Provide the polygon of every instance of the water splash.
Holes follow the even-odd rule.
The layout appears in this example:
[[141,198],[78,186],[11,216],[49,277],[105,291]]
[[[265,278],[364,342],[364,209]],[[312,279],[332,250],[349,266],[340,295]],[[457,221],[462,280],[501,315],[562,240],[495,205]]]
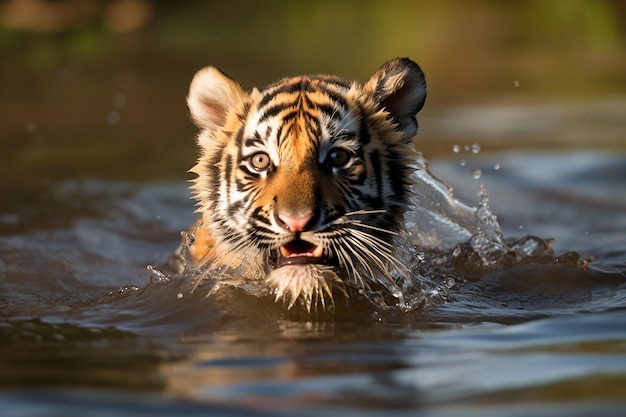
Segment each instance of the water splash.
[[481,185],[479,193],[480,200],[475,215],[475,232],[469,240],[469,244],[473,251],[477,254],[479,265],[484,268],[494,266],[497,262],[506,252],[508,248],[504,242],[502,231],[496,215],[492,211],[489,204],[489,196],[484,185]]
[[[525,268],[541,275],[546,273],[544,268],[550,268],[552,274],[563,274],[566,268],[579,272],[588,269],[591,259],[574,252],[556,255],[552,247],[554,239],[528,235],[518,239],[506,239],[496,215],[490,207],[490,197],[485,186],[481,185],[478,193],[479,201],[476,207],[469,207],[455,198],[452,188],[432,175],[428,170],[427,162],[420,157],[415,177],[415,196],[412,200],[411,208],[405,216],[408,240],[404,244],[414,248],[413,256],[405,257],[406,264],[414,273],[413,277],[418,284],[406,291],[407,305],[422,309],[426,306],[445,305],[454,300],[457,294],[466,294],[468,283],[486,283],[491,279],[504,279],[509,273]],[[463,300],[462,302],[482,302],[475,300]]]
[[474,232],[475,225],[473,208],[459,201],[454,197],[452,188],[444,182],[436,178],[428,169],[427,162],[420,153],[417,159],[417,168],[412,177],[413,183],[413,195],[411,199],[409,209],[405,215],[405,227],[413,243],[423,249],[434,249],[443,250],[450,249],[456,245],[469,239]]
[[[365,291],[357,291],[356,295],[366,300],[377,309],[387,311],[402,311],[419,310],[433,303],[444,302],[450,299],[450,292],[458,288],[469,279],[480,279],[485,273],[523,263],[554,264],[558,263],[585,268],[590,260],[575,254],[555,256],[552,249],[552,240],[531,236],[527,236],[517,241],[508,241],[504,238],[500,224],[489,203],[490,197],[484,185],[480,185],[478,205],[472,207],[456,199],[453,190],[449,185],[435,177],[429,170],[427,162],[420,153],[416,160],[416,170],[412,177],[413,183],[409,209],[405,215],[405,233],[400,234],[395,241],[396,255],[406,267],[408,273],[389,271],[397,282],[379,290],[369,288]],[[148,266],[154,282],[167,282],[175,278],[191,282],[191,294],[201,288],[207,297],[215,296],[234,288],[256,297],[280,298],[280,294],[272,293],[262,281],[243,278],[240,271],[215,268],[198,268],[189,261],[188,249],[193,242],[193,235],[183,231],[180,250],[171,257],[164,269]],[[308,311],[314,310],[312,305],[305,305]],[[479,148],[467,147],[478,152]]]

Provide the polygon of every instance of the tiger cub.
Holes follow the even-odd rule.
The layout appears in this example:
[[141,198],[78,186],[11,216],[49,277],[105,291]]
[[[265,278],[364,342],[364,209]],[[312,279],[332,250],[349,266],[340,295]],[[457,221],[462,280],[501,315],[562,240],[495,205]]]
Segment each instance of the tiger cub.
[[409,198],[415,154],[411,143],[418,130],[416,115],[425,103],[426,87],[424,75],[419,66],[408,58],[395,58],[383,64],[364,85],[328,75],[307,75],[283,79],[259,91],[244,92],[237,83],[214,67],[202,68],[193,78],[187,100],[192,119],[200,130],[197,139],[201,155],[191,171],[197,175],[191,188],[201,217],[192,230],[193,240],[188,250],[194,265],[234,270],[239,275],[263,284],[279,299],[284,299],[290,309],[298,300],[308,307],[332,302],[336,290],[346,295],[355,290],[367,291],[373,286],[386,288],[393,293],[399,289],[388,271],[402,268],[394,253],[393,238],[401,229]]

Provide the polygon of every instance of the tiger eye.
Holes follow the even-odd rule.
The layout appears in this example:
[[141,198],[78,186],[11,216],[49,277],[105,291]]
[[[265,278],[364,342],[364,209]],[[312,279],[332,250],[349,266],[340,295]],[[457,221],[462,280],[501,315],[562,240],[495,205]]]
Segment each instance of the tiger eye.
[[328,160],[331,166],[336,167],[342,167],[346,165],[349,161],[351,157],[350,153],[346,150],[341,148],[334,148],[329,152]]
[[263,171],[269,168],[270,164],[270,159],[269,155],[263,152],[258,152],[250,157],[250,163],[253,168],[258,171]]

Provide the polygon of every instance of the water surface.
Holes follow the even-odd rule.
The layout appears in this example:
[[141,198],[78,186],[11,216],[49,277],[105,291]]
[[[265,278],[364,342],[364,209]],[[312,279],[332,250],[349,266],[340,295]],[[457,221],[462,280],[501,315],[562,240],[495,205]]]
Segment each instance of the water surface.
[[[73,2],[4,2],[0,10],[0,409],[3,416],[99,416],[294,415],[555,416],[622,415],[626,402],[626,206],[626,117],[626,16],[620,2],[421,2],[398,0],[386,2],[194,2],[183,5],[144,0],[131,2]],[[425,69],[430,95],[421,114],[417,147],[430,162],[431,172],[451,186],[457,199],[482,208],[476,218],[461,210],[448,225],[441,248],[428,249],[426,235],[411,227],[414,245],[401,246],[414,283],[403,288],[404,298],[386,297],[338,303],[334,312],[290,310],[272,297],[226,287],[208,298],[208,281],[197,285],[192,273],[172,280],[147,267],[162,269],[194,218],[186,171],[194,164],[196,149],[184,99],[193,73],[203,65],[215,64],[249,88],[300,73],[330,72],[365,81],[381,63],[395,56],[410,56]],[[411,224],[443,226],[431,194],[416,205]]]
[[[335,412],[377,414],[419,409],[427,415],[454,415],[460,410],[469,415],[520,415],[540,409],[542,415],[581,415],[594,411],[617,416],[624,405],[626,321],[626,204],[619,192],[625,178],[625,157],[613,154],[584,152],[561,155],[488,155],[476,161],[485,173],[479,181],[469,176],[455,159],[430,166],[469,191],[483,181],[491,191],[490,203],[498,208],[505,233],[513,242],[531,233],[555,237],[555,253],[481,271],[449,264],[422,266],[428,299],[414,308],[378,308],[358,303],[333,315],[310,316],[289,310],[273,300],[230,289],[212,298],[183,280],[149,282],[152,274],[145,265],[161,263],[178,245],[180,231],[194,219],[184,183],[154,183],[70,182],[50,190],[46,199],[50,213],[62,208],[66,221],[40,219],[36,225],[17,215],[4,218],[5,228],[0,244],[3,255],[2,304],[2,404],[15,415],[66,415],[99,409],[102,414],[136,415],[143,413],[193,415],[209,411],[235,415],[251,415]],[[551,181],[524,173],[547,170]],[[586,268],[579,265],[585,256],[595,257]],[[584,156],[586,162],[572,169],[572,162]],[[567,255],[561,248],[583,255]],[[522,190],[525,198],[512,198]],[[488,171],[497,162],[501,169]]]

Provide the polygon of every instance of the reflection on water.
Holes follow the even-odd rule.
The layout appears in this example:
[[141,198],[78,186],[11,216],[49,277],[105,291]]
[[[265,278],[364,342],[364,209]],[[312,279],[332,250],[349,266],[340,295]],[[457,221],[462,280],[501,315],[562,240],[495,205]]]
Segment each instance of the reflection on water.
[[[4,416],[115,415],[316,415],[325,414],[457,416],[623,415],[626,378],[626,219],[624,142],[626,9],[620,1],[516,2],[421,2],[398,0],[383,2],[200,2],[181,5],[154,0],[76,1],[8,0],[0,5],[0,316],[0,408]],[[408,305],[397,305],[397,300],[354,299],[330,314],[309,315],[239,289],[227,288],[207,298],[207,285],[192,291],[197,279],[162,280],[145,266],[161,267],[180,242],[180,233],[195,220],[184,174],[195,160],[194,133],[183,102],[192,74],[203,65],[216,64],[248,88],[297,73],[330,72],[362,80],[392,56],[411,56],[425,69],[430,95],[422,116],[417,147],[431,162],[430,169],[454,189],[454,196],[469,206],[448,199],[447,190],[423,177],[422,200],[410,217],[414,239],[431,247],[409,248],[404,256],[419,285],[403,288]],[[443,230],[442,218],[454,219],[439,236],[427,231]]]
[[[428,301],[412,309],[378,309],[357,300],[346,309],[339,303],[333,316],[312,316],[285,309],[271,297],[259,297],[228,287],[208,298],[202,288],[192,293],[193,280],[150,281],[145,265],[164,260],[178,244],[179,231],[193,220],[184,183],[137,185],[105,182],[65,183],[48,199],[51,211],[62,206],[68,221],[34,230],[26,224],[5,233],[0,241],[3,263],[0,354],[3,369],[0,384],[20,394],[0,397],[2,404],[19,411],[32,408],[86,411],[100,403],[109,414],[132,415],[138,409],[152,410],[160,404],[166,410],[187,415],[215,409],[234,415],[290,414],[336,407],[354,411],[426,408],[435,415],[452,415],[461,407],[471,415],[516,415],[518,408],[526,412],[538,403],[556,407],[554,415],[570,415],[572,401],[579,410],[603,410],[609,415],[620,415],[626,362],[623,348],[626,299],[626,243],[603,230],[609,221],[616,236],[624,236],[624,202],[608,194],[587,199],[583,190],[598,182],[608,187],[600,173],[611,173],[616,193],[624,180],[623,157],[587,153],[591,161],[575,169],[569,163],[582,155],[523,157],[503,154],[473,162],[493,166],[495,157],[503,168],[481,178],[493,189],[526,190],[525,199],[510,200],[506,191],[498,205],[528,229],[553,220],[555,232],[566,219],[554,214],[554,207],[577,212],[579,222],[585,224],[588,235],[558,234],[553,237],[565,247],[577,244],[582,254],[596,257],[586,268],[576,255],[549,255],[545,240],[529,238],[516,245],[526,255],[489,268],[472,268],[476,248],[461,247],[461,254],[447,251],[416,258]],[[478,184],[457,161],[434,163],[435,172],[445,172],[450,182],[479,190]],[[533,176],[515,175],[517,165],[531,171],[547,166],[565,174],[535,187]],[[510,239],[501,243],[511,249],[524,233],[505,224]],[[598,248],[593,237],[596,231],[612,241],[611,247]],[[52,398],[38,389],[65,387],[70,390]],[[65,196],[90,203],[90,211],[78,204],[68,210]],[[581,185],[558,186],[582,175],[588,179]],[[588,205],[602,208],[602,217],[587,210]],[[535,216],[551,210],[549,219]],[[71,394],[77,387],[90,389]]]

